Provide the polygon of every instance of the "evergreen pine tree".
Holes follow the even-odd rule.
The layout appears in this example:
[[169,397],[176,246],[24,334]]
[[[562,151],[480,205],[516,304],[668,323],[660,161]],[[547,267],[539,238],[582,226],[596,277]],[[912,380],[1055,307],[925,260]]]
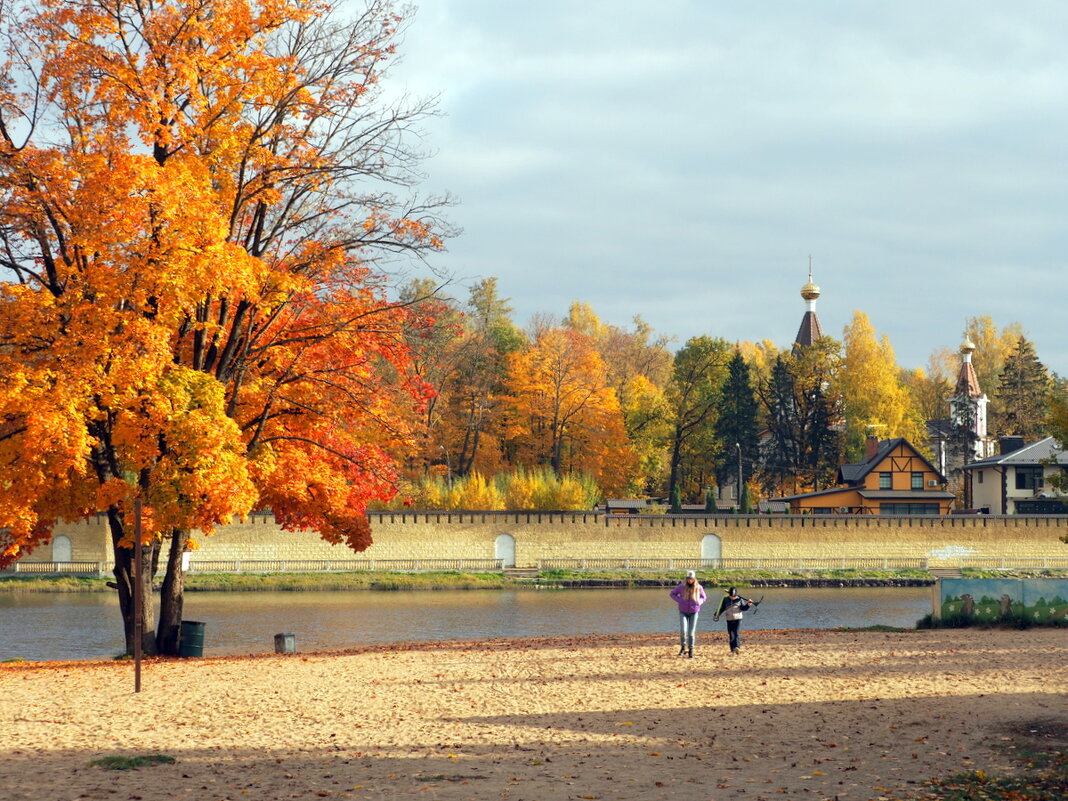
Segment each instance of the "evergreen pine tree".
[[744,483],[742,488],[740,502],[740,512],[743,514],[753,514],[753,509],[749,487],[748,483]]
[[[1058,383],[1055,388],[1050,401],[1050,412],[1047,420],[1049,434],[1053,436],[1059,448],[1058,453],[1068,450],[1068,389],[1062,383]],[[1064,470],[1048,478],[1048,483],[1059,492],[1064,495],[1068,495],[1068,470]],[[1068,544],[1068,536],[1061,539]]]
[[1002,435],[1020,435],[1027,441],[1032,441],[1044,435],[1049,407],[1049,396],[1052,385],[1051,377],[1044,365],[1040,362],[1030,341],[1021,336],[1012,352],[1007,357],[999,379],[996,395],[999,412],[996,418],[997,434]]
[[963,397],[951,405],[951,414],[946,442],[946,474],[948,481],[948,489],[957,495],[962,504],[965,500],[964,491],[964,472],[963,467],[976,459],[976,445],[979,438],[975,430],[977,408],[971,398]]
[[799,349],[793,357],[790,367],[794,375],[795,387],[794,399],[797,409],[799,473],[801,480],[808,489],[817,490],[832,484],[842,451],[843,439],[840,428],[843,416],[842,399],[836,388],[841,361],[839,343],[828,337],[823,337],[809,346]]
[[795,381],[784,356],[778,356],[772,365],[770,377],[762,387],[762,398],[767,411],[767,424],[769,432],[769,441],[763,456],[765,480],[764,490],[770,492],[780,489],[796,472],[798,461],[798,450],[796,416],[796,405],[794,401]]
[[842,434],[834,428],[840,413],[834,399],[820,386],[812,389],[809,394],[809,412],[802,436],[804,474],[813,490],[818,490],[833,483],[833,476],[838,466],[842,451]]
[[705,501],[705,512],[711,514],[716,514],[718,511],[716,500],[716,489],[714,486],[710,486],[706,488]]
[[832,380],[837,367],[837,343],[825,336],[812,345],[800,348],[794,354],[779,357],[772,367],[771,376],[762,391],[767,412],[770,443],[765,462],[765,474],[783,484],[791,480],[790,492],[819,489],[832,483],[842,450],[842,436],[839,430],[842,413],[840,396],[832,391]]
[[717,464],[717,480],[721,486],[738,481],[740,456],[743,485],[757,471],[761,463],[759,450],[758,423],[759,406],[750,375],[750,367],[737,351],[728,363],[728,373],[721,388],[720,413],[715,426],[715,432],[720,458]]

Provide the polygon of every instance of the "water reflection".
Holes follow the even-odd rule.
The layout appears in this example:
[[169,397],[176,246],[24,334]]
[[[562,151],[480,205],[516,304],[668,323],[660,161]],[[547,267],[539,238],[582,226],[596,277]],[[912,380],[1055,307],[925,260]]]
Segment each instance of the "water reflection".
[[[186,594],[185,619],[205,621],[205,655],[272,652],[275,633],[295,633],[298,650],[334,649],[398,641],[665,631],[676,632],[677,616],[665,589],[501,590],[393,592],[227,592]],[[96,659],[113,657],[122,650],[121,624],[115,597],[108,594],[66,594],[0,595],[0,659]],[[747,614],[745,629],[858,627],[879,624],[909,627],[931,610],[930,588],[852,588],[848,589],[768,589],[749,593],[766,599],[755,614]],[[699,638],[723,628],[710,619],[719,595],[714,589],[699,621]]]

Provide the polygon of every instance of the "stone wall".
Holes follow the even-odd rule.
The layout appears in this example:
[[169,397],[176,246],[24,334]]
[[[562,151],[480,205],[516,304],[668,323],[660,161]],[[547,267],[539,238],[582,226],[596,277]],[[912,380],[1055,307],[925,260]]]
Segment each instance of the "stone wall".
[[111,560],[111,542],[106,515],[98,514],[85,520],[69,523],[62,523],[53,531],[53,544],[42,546],[20,561],[27,562],[47,562],[54,561],[52,550],[56,547],[55,540],[61,536],[70,539],[71,561],[84,562],[99,562]]
[[[499,559],[498,537],[509,534],[513,539],[516,565],[531,566],[544,559],[647,558],[695,559],[720,556],[726,559],[825,558],[925,558],[933,564],[957,564],[958,559],[996,559],[1067,558],[1068,546],[1059,539],[1068,534],[1068,518],[969,516],[895,518],[874,516],[609,516],[586,513],[408,513],[380,513],[372,516],[375,544],[360,554],[324,542],[311,532],[283,532],[269,515],[253,515],[246,521],[220,528],[214,535],[197,537],[201,548],[192,555],[195,560],[319,560],[360,558],[389,559]],[[72,538],[74,561],[95,561],[108,559],[108,535],[103,516],[89,522],[61,525],[55,532]],[[27,557],[25,561],[51,561],[47,545]]]

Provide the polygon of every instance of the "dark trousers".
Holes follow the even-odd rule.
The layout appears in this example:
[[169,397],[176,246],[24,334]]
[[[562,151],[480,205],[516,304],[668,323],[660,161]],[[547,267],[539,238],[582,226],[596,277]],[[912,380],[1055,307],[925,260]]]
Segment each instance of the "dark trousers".
[[729,641],[730,650],[734,651],[741,647],[740,628],[741,620],[728,620],[726,623]]

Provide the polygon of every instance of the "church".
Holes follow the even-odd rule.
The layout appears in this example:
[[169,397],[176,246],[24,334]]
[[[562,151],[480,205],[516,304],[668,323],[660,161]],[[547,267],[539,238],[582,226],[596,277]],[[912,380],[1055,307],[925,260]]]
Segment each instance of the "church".
[[947,477],[950,490],[963,498],[965,478],[964,467],[971,463],[994,455],[996,448],[996,440],[988,433],[987,420],[988,398],[979,385],[978,379],[972,363],[972,355],[976,349],[974,343],[967,339],[960,346],[961,363],[953,394],[947,400],[949,407],[949,418],[927,421],[928,444],[936,465]]
[[[980,387],[972,362],[975,345],[968,339],[960,347],[961,362],[953,394],[946,399],[949,415],[946,419],[927,421],[929,459],[913,444],[902,438],[892,438],[881,441],[869,437],[863,462],[841,465],[837,475],[836,487],[779,498],[794,513],[891,514],[948,514],[965,489],[965,466],[994,454],[995,444],[987,429],[987,397]],[[806,308],[793,345],[794,352],[812,345],[825,334],[815,308],[821,292],[813,280],[810,262],[808,280],[800,289]]]

